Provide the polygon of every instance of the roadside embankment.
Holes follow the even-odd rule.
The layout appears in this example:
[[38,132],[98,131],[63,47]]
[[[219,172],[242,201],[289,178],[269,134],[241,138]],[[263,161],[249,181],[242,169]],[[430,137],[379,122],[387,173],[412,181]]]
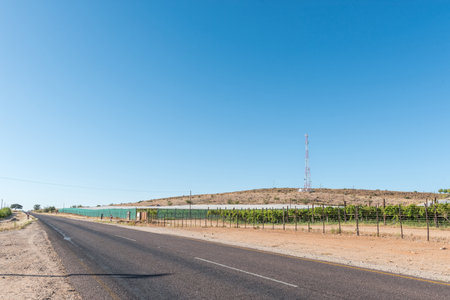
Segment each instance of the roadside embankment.
[[[17,224],[0,225],[4,229],[0,234],[0,283],[1,299],[9,300],[22,299],[80,299],[79,295],[70,284],[64,269],[45,232],[38,223],[29,221],[24,213],[17,213],[15,217],[16,221],[9,221]],[[15,229],[23,228],[20,230],[12,230]]]
[[0,220],[0,232],[2,231],[18,229],[22,229],[23,228],[32,222],[33,218],[32,216],[26,217],[28,216],[24,213],[20,211],[13,211],[11,215],[5,218],[1,219]]

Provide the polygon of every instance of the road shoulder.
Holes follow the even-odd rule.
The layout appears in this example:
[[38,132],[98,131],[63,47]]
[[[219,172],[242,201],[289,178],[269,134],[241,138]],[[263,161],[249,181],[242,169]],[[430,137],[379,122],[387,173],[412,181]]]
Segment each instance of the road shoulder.
[[0,232],[0,284],[2,292],[2,299],[71,299],[69,300],[81,299],[78,294],[70,284],[64,269],[45,232],[37,222],[33,222],[21,230],[11,230]]

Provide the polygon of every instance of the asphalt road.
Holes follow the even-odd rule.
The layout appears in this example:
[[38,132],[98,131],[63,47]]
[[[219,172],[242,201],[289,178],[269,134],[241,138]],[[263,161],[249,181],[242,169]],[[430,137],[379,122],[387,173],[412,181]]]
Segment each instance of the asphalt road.
[[450,286],[423,280],[384,274],[371,271],[263,252],[167,235],[156,234],[119,227],[58,217],[39,215],[39,219],[61,259],[74,286],[84,299],[280,299],[450,299]]

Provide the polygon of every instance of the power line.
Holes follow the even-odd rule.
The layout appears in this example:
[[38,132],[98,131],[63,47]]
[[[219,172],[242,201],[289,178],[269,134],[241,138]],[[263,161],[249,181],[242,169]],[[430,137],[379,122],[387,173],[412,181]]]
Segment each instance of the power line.
[[56,183],[40,181],[20,178],[10,177],[4,176],[0,176],[0,179],[13,181],[29,183],[36,184],[56,186],[63,187],[83,189],[99,190],[110,191],[114,191],[137,192],[141,193],[164,192],[186,192],[186,190],[155,190],[151,191],[147,190],[123,189],[117,188],[108,188],[88,186],[68,184]]

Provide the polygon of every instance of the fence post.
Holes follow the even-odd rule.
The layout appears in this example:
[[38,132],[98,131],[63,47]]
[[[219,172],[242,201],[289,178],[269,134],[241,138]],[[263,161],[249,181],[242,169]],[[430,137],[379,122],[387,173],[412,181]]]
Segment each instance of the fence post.
[[346,209],[346,201],[344,201],[344,222],[346,223],[347,222]]
[[437,201],[435,197],[434,202],[434,217],[435,227],[437,228],[439,227],[437,215]]
[[[244,218],[244,228],[246,228],[247,223],[247,219],[245,216]],[[244,209],[244,213],[245,215],[245,211]],[[249,210],[249,209],[248,208],[248,210]]]
[[359,236],[359,219],[358,210],[358,206],[355,206],[355,212],[356,228],[357,236]]
[[[230,210],[230,229],[232,226],[232,214]],[[233,213],[235,210],[235,208],[233,208]]]
[[378,203],[376,206],[376,213],[377,229],[377,237],[379,237],[379,216],[378,207]]
[[307,212],[308,219],[307,217],[308,221],[308,231],[309,233],[311,229],[310,224],[311,218],[311,214],[309,212],[309,204],[308,206],[308,214]]
[[386,202],[384,198],[383,200],[383,225],[386,226],[386,212],[385,207],[386,209]]
[[239,224],[238,222],[239,216],[239,212],[241,211],[237,210],[236,211],[236,228],[239,228]]
[[[338,224],[339,226],[338,233],[341,234],[341,217],[340,208],[338,205]],[[345,213],[344,214],[345,216]]]
[[324,204],[322,204],[322,216],[323,230],[323,234],[325,234],[325,221],[324,208]]
[[220,208],[220,213],[222,217],[222,227],[225,227],[224,220],[225,222],[224,212],[223,214],[221,209]]
[[314,217],[314,203],[313,201],[312,207],[311,222],[314,223],[315,222]]
[[212,214],[209,214],[209,206],[208,209],[207,215],[210,221],[210,227],[213,227],[212,222]]
[[428,210],[428,199],[426,199],[425,208],[426,219],[427,229],[427,241],[429,241],[429,225]]
[[256,222],[255,209],[252,209],[253,224],[253,227],[255,230],[256,226]]
[[283,230],[285,230],[285,209],[283,206]]
[[262,229],[264,229],[265,219],[264,208],[262,208]]
[[294,216],[295,220],[295,231],[297,231],[297,227],[298,217],[297,218],[298,214],[298,209],[296,209],[295,212]]
[[166,216],[164,215],[163,227],[167,226],[166,225]]
[[403,233],[402,222],[401,209],[401,205],[398,205],[399,215],[400,226],[401,232],[401,237],[403,240]]

